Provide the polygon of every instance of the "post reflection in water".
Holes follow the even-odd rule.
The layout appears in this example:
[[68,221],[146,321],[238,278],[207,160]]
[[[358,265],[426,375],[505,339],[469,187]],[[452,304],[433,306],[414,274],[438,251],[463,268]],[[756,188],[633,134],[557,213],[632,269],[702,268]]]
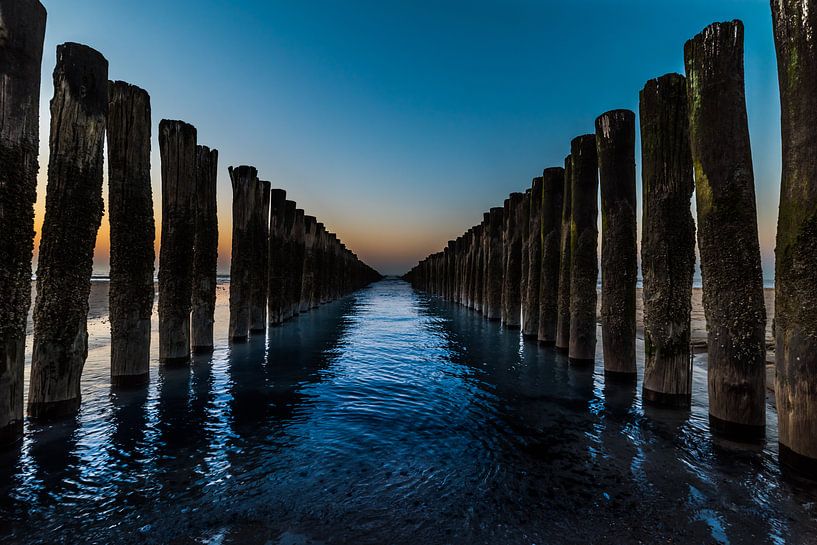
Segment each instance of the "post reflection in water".
[[[784,480],[777,467],[774,407],[769,405],[769,441],[755,450],[712,440],[707,428],[705,359],[695,359],[692,408],[689,412],[643,410],[639,385],[606,381],[600,360],[594,368],[570,366],[565,356],[531,342],[469,310],[415,292],[400,280],[386,280],[236,345],[220,341],[212,356],[196,357],[190,366],[156,368],[151,386],[141,390],[111,392],[104,383],[107,352],[92,354],[83,388],[83,408],[77,420],[28,430],[18,450],[0,453],[0,542],[177,543],[559,543],[564,542],[811,543],[817,533],[817,496],[812,485]],[[220,290],[216,313],[217,339],[226,339],[226,290]]]

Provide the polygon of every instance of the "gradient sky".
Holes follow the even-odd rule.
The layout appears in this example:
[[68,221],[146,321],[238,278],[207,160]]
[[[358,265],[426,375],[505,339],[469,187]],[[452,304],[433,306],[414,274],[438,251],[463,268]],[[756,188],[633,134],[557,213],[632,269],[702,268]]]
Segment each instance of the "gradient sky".
[[[545,167],[562,165],[572,137],[593,131],[595,117],[614,107],[637,110],[638,93],[647,79],[683,69],[683,43],[712,21],[740,18],[746,25],[746,88],[754,159],[764,273],[771,276],[780,176],[779,104],[769,0],[592,0],[588,1],[478,0],[312,0],[308,2],[265,0],[42,0],[49,12],[44,61],[41,120],[41,170],[36,211],[38,232],[44,210],[51,77],[57,44],[67,41],[81,42],[100,50],[110,62],[110,77],[142,86],[151,93],[154,120],[153,173],[157,221],[160,215],[160,185],[157,128],[161,118],[182,119],[198,127],[199,143],[219,149],[220,272],[229,272],[231,192],[227,166],[248,163],[336,233],[359,256],[383,273],[401,273],[482,219],[483,211],[501,204],[510,192],[524,190]],[[97,243],[95,271],[107,272],[108,226],[105,218]]]

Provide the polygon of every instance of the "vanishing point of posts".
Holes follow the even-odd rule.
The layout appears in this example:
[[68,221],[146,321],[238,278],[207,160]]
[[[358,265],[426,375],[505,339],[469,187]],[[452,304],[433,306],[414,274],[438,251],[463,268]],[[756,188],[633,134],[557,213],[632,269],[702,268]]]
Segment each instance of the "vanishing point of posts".
[[[154,305],[154,252],[155,226],[150,172],[151,110],[149,93],[131,84],[108,81],[108,63],[102,54],[85,45],[68,43],[58,46],[54,77],[46,208],[39,251],[36,300],[33,313],[34,341],[27,412],[31,419],[50,420],[76,414],[81,404],[80,380],[88,351],[87,317],[95,241],[103,214],[104,143],[107,137],[108,201],[111,231],[110,266],[111,379],[112,387],[143,387],[150,380],[151,322]],[[4,82],[0,90],[0,324],[0,446],[17,442],[24,433],[23,387],[26,322],[31,297],[34,220],[38,169],[40,80],[47,12],[38,0],[0,0],[0,76]],[[321,224],[285,199],[285,192],[259,180],[255,168],[244,166],[229,169],[233,187],[233,241],[230,304],[230,340],[241,341],[319,305],[341,297],[381,278]],[[189,365],[192,354],[212,352],[217,277],[218,227],[216,204],[218,151],[198,144],[197,128],[185,122],[164,120],[159,125],[162,220],[158,276],[159,360],[164,365]]]
[[[707,322],[709,417],[712,434],[749,444],[765,440],[766,374],[765,314],[753,170],[743,82],[743,24],[739,21],[712,24],[684,45],[685,76],[671,73],[648,81],[640,93],[642,214],[641,253],[644,343],[643,404],[673,410],[688,410],[692,401],[691,305],[697,227],[690,207],[694,191],[696,198],[698,247],[701,260],[704,310]],[[637,381],[636,350],[637,246],[635,146],[636,117],[633,111],[613,110],[596,119],[595,133],[574,138],[564,168],[546,168],[526,194],[514,193],[466,235],[422,261],[404,276],[416,288],[456,303],[471,274],[483,280],[475,297],[484,304],[473,308],[485,315],[567,355],[571,365],[595,365],[597,330],[601,331],[605,381]],[[777,53],[782,117],[783,167],[776,254],[775,319],[776,400],[781,464],[799,474],[817,478],[817,163],[817,45],[817,12],[804,0],[773,0],[771,4]],[[476,271],[462,270],[477,247]],[[600,186],[601,236],[596,232]],[[597,290],[602,300],[597,311]]]

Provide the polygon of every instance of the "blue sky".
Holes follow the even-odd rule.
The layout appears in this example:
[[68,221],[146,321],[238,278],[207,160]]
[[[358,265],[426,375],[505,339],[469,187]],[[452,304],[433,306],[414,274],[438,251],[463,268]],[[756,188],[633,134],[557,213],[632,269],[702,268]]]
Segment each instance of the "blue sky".
[[[779,103],[769,3],[765,0],[591,1],[348,1],[314,0],[309,2],[185,0],[43,0],[49,15],[43,71],[41,184],[39,188],[38,222],[44,200],[51,76],[57,44],[67,41],[83,42],[101,51],[110,60],[110,76],[145,87],[152,95],[154,123],[154,190],[158,213],[159,161],[155,127],[162,118],[182,119],[198,126],[200,142],[220,150],[219,210],[221,235],[221,271],[229,270],[230,188],[227,165],[249,164],[332,229],[360,256],[384,273],[399,273],[481,220],[482,212],[501,203],[509,192],[523,190],[545,167],[562,165],[572,137],[592,131],[595,117],[614,107],[637,110],[638,93],[647,79],[672,71],[683,72],[683,43],[712,21],[739,18],[746,24],[746,82],[765,273],[771,275],[780,175]],[[103,227],[95,262],[98,272],[107,269],[106,231]]]

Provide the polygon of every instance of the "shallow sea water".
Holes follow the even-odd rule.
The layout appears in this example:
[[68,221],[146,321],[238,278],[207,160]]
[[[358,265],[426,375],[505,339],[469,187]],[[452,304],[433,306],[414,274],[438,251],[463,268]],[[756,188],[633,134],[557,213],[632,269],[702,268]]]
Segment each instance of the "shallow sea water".
[[[777,463],[776,414],[769,398],[767,443],[752,449],[711,439],[707,426],[705,355],[696,356],[693,407],[689,413],[643,411],[639,387],[605,383],[600,353],[594,371],[572,368],[563,356],[532,343],[469,310],[417,293],[401,280],[387,279],[237,346],[226,343],[228,283],[220,283],[216,319],[217,348],[212,357],[196,357],[189,368],[152,368],[151,386],[137,391],[111,392],[105,285],[95,284],[92,299],[90,352],[83,377],[83,404],[78,418],[47,426],[26,425],[25,439],[16,450],[0,453],[0,543],[278,543],[513,544],[586,543],[817,543],[817,485],[782,475]],[[153,353],[156,362],[158,341],[154,322]]]

